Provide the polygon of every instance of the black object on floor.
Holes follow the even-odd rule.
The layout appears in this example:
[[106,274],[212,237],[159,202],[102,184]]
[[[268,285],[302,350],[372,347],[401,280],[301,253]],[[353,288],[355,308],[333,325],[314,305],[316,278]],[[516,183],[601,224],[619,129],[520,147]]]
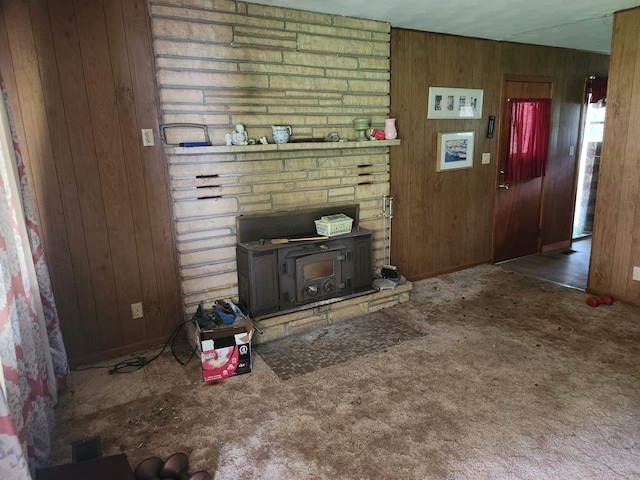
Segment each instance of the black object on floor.
[[36,480],[125,480],[136,480],[128,462],[125,454],[117,454],[119,455],[110,456],[89,460],[79,463],[75,463],[56,466],[39,469],[36,474]]
[[72,449],[72,462],[75,463],[82,462],[102,457],[101,441],[99,437],[90,437],[92,438],[83,439],[72,443],[71,447]]

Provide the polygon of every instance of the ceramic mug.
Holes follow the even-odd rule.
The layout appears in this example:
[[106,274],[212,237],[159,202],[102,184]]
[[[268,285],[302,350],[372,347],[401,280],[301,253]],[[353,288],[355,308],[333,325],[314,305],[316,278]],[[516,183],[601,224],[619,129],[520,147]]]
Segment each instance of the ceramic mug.
[[292,131],[290,126],[272,126],[273,136],[273,141],[277,144],[287,143],[292,132]]

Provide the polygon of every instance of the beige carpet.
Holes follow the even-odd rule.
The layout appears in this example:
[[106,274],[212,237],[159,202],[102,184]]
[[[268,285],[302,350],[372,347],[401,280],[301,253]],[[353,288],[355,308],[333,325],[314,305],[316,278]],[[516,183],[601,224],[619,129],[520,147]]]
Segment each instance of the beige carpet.
[[410,302],[372,315],[378,320],[382,314],[391,322],[400,322],[419,334],[400,343],[282,381],[256,353],[253,372],[210,386],[199,382],[199,366],[194,362],[183,368],[169,353],[137,373],[108,375],[100,370],[74,372],[74,391],[63,396],[58,409],[52,462],[61,464],[70,460],[70,443],[81,438],[100,434],[104,454],[126,453],[132,466],[152,454],[163,458],[180,450],[190,455],[192,471],[203,468],[219,479],[640,479],[640,309],[622,304],[592,308],[585,305],[586,294],[487,265],[415,283]]

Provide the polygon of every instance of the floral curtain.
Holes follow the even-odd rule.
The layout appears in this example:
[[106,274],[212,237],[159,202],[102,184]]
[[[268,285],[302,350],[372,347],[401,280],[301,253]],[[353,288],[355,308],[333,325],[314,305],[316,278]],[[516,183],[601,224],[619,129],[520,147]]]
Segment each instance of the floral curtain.
[[538,177],[544,176],[546,168],[549,139],[551,99],[511,99],[510,134],[510,142],[509,151],[505,173],[505,179],[512,181],[523,181]]
[[0,85],[3,100],[0,104],[0,360],[1,368],[0,382],[0,479],[27,479],[35,476],[36,468],[47,465],[49,460],[51,431],[54,425],[53,408],[57,400],[57,393],[67,387],[69,369],[46,263],[18,144],[12,127],[5,88],[0,76]]

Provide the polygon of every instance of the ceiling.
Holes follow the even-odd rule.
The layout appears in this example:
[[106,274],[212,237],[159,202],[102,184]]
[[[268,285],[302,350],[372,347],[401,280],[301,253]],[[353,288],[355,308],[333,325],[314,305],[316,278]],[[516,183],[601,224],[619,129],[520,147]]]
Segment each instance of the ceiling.
[[608,54],[610,50],[613,16],[613,12],[639,6],[640,0],[450,0],[403,0],[249,0],[254,3],[331,14],[389,22],[393,27],[520,43],[553,46]]

